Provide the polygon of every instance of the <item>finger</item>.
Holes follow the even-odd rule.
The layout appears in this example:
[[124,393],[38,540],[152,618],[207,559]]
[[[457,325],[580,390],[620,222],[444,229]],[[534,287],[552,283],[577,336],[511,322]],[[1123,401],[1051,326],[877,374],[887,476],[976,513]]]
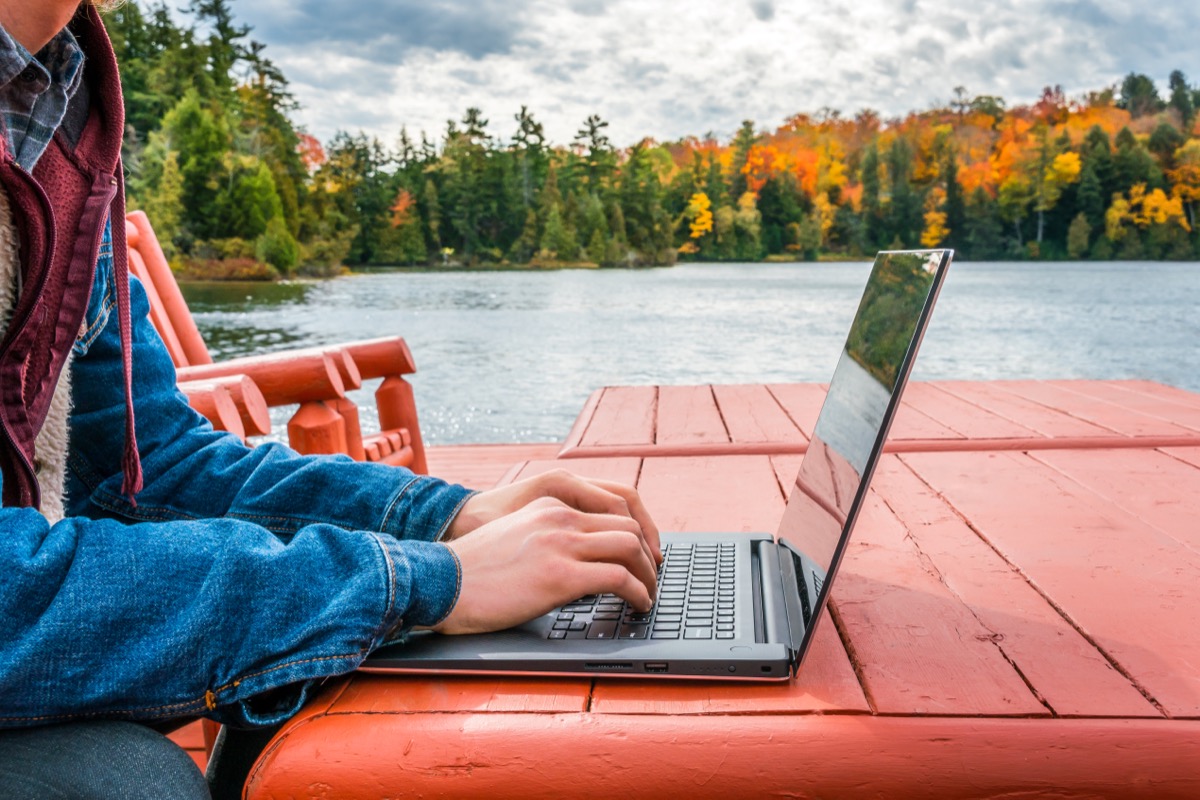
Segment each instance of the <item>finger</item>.
[[623,498],[631,516],[638,522],[656,563],[660,563],[662,559],[660,533],[638,493],[633,487],[613,482],[603,481],[595,481],[596,485],[603,489],[618,494]]
[[579,477],[561,470],[545,474],[546,490],[567,504],[585,511],[625,515],[637,521],[646,544],[647,555],[657,564],[661,561],[661,546],[658,529],[634,488],[619,483]]
[[643,547],[643,543],[634,532],[616,530],[612,531],[601,531],[579,536],[572,541],[573,551],[579,559],[590,562],[600,562],[621,566],[642,584],[647,596],[652,601],[656,594],[657,580],[657,572],[654,562],[648,558]]
[[530,515],[537,525],[545,529],[567,532],[591,533],[601,531],[624,531],[641,540],[641,533],[639,524],[627,515],[582,511],[567,505],[555,498],[538,498],[519,514]]
[[578,566],[583,594],[596,594],[609,593],[617,595],[639,611],[649,611],[653,606],[653,595],[648,592],[644,583],[621,565],[603,562],[581,562]]

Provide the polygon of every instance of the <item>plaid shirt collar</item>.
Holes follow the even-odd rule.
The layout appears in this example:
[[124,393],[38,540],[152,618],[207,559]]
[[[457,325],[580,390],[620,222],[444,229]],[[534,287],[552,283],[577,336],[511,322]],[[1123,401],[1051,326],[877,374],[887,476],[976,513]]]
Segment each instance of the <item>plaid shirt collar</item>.
[[0,26],[0,117],[9,149],[18,164],[31,172],[65,116],[68,103],[82,80],[84,54],[73,34],[67,28],[62,31],[34,57]]

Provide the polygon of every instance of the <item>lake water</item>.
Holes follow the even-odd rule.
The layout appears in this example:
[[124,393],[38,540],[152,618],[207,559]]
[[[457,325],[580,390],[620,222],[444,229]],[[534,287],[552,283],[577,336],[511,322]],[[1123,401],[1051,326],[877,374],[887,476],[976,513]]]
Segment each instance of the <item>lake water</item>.
[[[426,441],[433,444],[562,440],[590,392],[604,385],[827,381],[835,365],[869,269],[869,264],[695,264],[648,270],[571,270],[540,272],[369,272],[315,283],[192,285],[183,287],[200,329],[216,358],[386,335],[404,335],[420,370],[412,377]],[[953,265],[916,366],[916,379],[1145,378],[1200,392],[1200,263],[961,263]],[[355,401],[370,406],[370,392],[357,392]],[[279,411],[275,421],[282,426],[288,412]]]

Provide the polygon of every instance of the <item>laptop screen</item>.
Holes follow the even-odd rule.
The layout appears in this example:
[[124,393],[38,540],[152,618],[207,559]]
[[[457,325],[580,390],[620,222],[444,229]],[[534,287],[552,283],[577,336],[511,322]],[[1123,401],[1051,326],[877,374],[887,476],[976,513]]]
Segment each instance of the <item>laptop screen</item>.
[[880,452],[945,269],[952,251],[883,252],[877,256],[788,502],[776,537],[808,557],[796,565],[801,582],[806,628],[823,605],[824,586],[842,554]]

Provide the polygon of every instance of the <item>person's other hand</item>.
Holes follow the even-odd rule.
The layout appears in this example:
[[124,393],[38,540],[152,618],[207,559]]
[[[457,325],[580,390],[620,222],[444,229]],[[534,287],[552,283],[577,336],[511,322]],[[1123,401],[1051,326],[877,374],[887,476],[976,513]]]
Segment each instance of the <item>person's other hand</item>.
[[507,628],[537,616],[584,595],[610,593],[618,595],[640,611],[651,609],[656,585],[656,564],[648,555],[640,523],[630,515],[582,511],[552,497],[540,497],[513,512],[479,526],[472,534],[447,543],[458,557],[462,568],[459,598],[451,613],[434,629],[446,634],[475,633]]
[[557,469],[499,488],[481,492],[469,498],[448,528],[447,539],[454,540],[471,532],[486,524],[523,508],[538,498],[555,498],[568,507],[591,513],[625,516],[637,521],[647,554],[656,564],[661,562],[661,547],[658,530],[635,489],[619,483],[585,478]]

